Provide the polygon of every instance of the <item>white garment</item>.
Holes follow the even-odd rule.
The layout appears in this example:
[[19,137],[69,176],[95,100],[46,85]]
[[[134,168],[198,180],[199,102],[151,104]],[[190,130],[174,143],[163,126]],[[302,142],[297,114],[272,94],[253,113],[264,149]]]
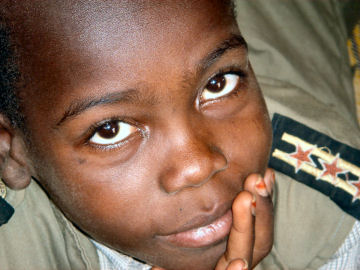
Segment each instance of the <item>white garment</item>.
[[107,247],[92,240],[93,244],[96,246],[98,257],[99,257],[100,267],[101,270],[150,270],[151,266],[140,262],[130,257],[120,253]]
[[360,221],[356,221],[352,230],[342,245],[336,253],[332,257],[328,263],[320,268],[319,270],[360,270]]

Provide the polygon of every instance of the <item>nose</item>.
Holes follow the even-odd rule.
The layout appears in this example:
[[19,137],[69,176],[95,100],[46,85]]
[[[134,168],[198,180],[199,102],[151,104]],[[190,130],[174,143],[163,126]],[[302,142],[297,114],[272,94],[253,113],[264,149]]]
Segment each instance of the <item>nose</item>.
[[[177,139],[171,141],[171,146],[169,151],[167,154],[167,159],[163,167],[164,169],[160,177],[160,183],[163,190],[170,194],[178,192],[186,188],[193,187],[198,187],[202,185],[212,178],[217,173],[224,170],[227,166],[227,160],[221,150],[213,145],[207,143],[205,138],[199,138],[194,134],[189,134],[189,133],[181,135],[177,134]],[[182,139],[178,139],[180,135]]]

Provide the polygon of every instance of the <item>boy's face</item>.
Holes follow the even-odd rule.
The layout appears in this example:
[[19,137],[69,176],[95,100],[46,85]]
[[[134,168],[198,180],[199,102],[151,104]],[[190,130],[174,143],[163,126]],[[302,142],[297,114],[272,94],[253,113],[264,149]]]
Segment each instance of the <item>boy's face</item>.
[[[212,269],[224,251],[231,222],[231,204],[236,195],[242,190],[245,177],[251,173],[262,173],[266,167],[271,139],[268,115],[259,89],[247,58],[247,51],[236,25],[222,1],[111,1],[88,2],[52,1],[43,9],[21,9],[31,13],[32,19],[23,23],[16,32],[34,30],[18,40],[25,49],[19,52],[23,60],[22,72],[33,78],[22,93],[24,100],[23,109],[31,136],[31,156],[35,175],[53,200],[69,219],[94,239],[124,253],[169,269]],[[210,224],[206,229],[195,229]]]

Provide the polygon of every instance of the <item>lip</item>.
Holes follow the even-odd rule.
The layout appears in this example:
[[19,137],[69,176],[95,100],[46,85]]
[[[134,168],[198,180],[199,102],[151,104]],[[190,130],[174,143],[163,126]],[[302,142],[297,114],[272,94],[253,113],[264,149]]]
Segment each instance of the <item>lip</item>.
[[[159,236],[163,240],[172,244],[173,245],[186,248],[200,248],[217,244],[223,240],[229,235],[232,223],[232,212],[229,208],[224,214],[217,218],[212,217],[214,216],[206,217],[200,217],[196,218],[189,223],[201,223],[205,225],[200,225],[194,226],[190,229],[184,230],[167,235]],[[204,220],[211,220],[206,223],[204,223]],[[187,223],[184,227],[188,226]]]

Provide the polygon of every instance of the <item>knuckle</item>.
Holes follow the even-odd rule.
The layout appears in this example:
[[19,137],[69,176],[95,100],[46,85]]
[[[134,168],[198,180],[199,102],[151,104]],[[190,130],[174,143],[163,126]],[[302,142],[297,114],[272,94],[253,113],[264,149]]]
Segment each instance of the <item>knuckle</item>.
[[248,191],[242,191],[235,200],[232,206],[232,210],[235,212],[243,211],[244,207],[250,207],[253,197],[252,193]]
[[260,248],[254,248],[254,254],[255,252],[260,259],[261,259],[265,257],[271,252],[272,248],[272,241],[269,241],[269,244],[267,244],[263,246]]

